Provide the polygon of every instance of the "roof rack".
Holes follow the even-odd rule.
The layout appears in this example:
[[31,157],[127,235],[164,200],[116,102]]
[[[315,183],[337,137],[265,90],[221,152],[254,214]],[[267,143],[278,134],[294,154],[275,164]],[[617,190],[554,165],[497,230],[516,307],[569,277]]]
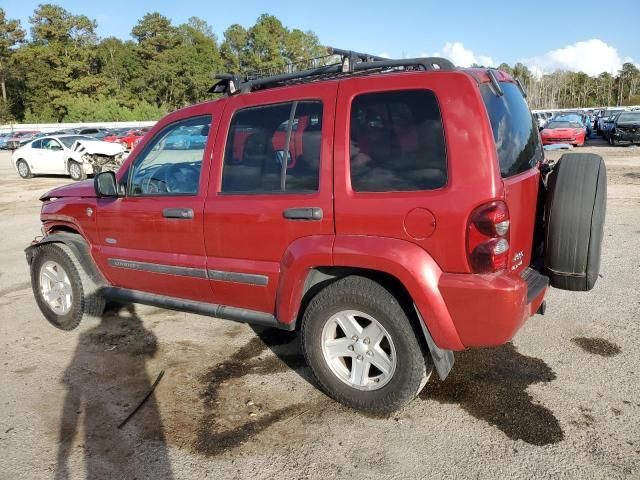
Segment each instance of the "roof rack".
[[287,66],[288,72],[272,75],[250,74],[241,75],[233,74],[218,74],[214,76],[219,81],[208,91],[212,93],[222,93],[228,95],[240,93],[246,93],[257,90],[295,84],[346,77],[356,75],[367,75],[377,73],[385,73],[395,71],[413,71],[452,70],[456,68],[449,60],[438,57],[430,57],[399,59],[391,59],[352,51],[333,48],[327,48],[328,55],[312,59],[311,64],[315,61],[324,61],[339,56],[341,61],[292,72],[301,64],[292,64]]

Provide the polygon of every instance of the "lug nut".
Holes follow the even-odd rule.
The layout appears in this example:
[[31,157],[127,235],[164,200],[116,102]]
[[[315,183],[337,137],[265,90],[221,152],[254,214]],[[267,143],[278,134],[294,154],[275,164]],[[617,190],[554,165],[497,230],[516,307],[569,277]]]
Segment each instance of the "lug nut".
[[372,351],[368,351],[366,352],[367,356],[373,356],[373,352]]
[[350,338],[354,341],[358,341],[358,337],[355,335],[354,335]]
[[361,355],[357,355],[357,360],[363,360],[363,356]]
[[350,351],[353,351],[354,349],[353,345],[350,345],[346,348]]
[[363,342],[365,344],[370,344],[370,340],[369,338],[365,338]]

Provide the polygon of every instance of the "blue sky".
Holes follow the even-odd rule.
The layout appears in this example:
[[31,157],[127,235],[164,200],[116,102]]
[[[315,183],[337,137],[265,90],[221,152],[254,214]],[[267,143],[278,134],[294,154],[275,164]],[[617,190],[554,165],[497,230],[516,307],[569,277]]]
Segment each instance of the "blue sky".
[[[603,70],[613,71],[624,61],[640,62],[640,0],[550,2],[546,1],[520,1],[415,0],[351,2],[343,0],[261,2],[248,0],[242,2],[179,0],[134,1],[112,0],[105,2],[88,2],[84,0],[65,0],[54,2],[74,13],[82,13],[98,21],[98,35],[129,39],[132,26],[147,12],[160,11],[178,25],[194,15],[207,19],[220,38],[228,26],[235,23],[250,27],[261,13],[269,13],[279,17],[287,27],[314,31],[325,45],[397,57],[439,53],[451,58],[460,65],[475,60],[485,64],[514,63],[520,60],[541,71],[563,68],[595,74]],[[3,7],[10,18],[19,18],[24,26],[28,25],[28,18],[41,0],[19,0]]]

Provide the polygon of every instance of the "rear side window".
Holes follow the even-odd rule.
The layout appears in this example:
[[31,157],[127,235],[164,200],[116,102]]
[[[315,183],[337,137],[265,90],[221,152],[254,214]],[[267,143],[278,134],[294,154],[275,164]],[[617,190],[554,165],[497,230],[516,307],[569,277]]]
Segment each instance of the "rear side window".
[[318,191],[321,154],[322,132],[322,103],[318,101],[298,101],[243,109],[235,113],[232,119],[225,149],[221,192],[226,193],[309,193]]
[[535,166],[543,157],[543,153],[537,126],[530,113],[528,106],[517,85],[512,83],[500,83],[505,95],[497,96],[488,84],[481,85],[480,90],[489,116],[500,165],[501,177],[509,177],[523,172]]
[[42,140],[36,140],[31,144],[31,148],[40,149],[42,148]]
[[350,159],[351,185],[354,191],[363,192],[414,191],[436,189],[444,186],[447,181],[447,167],[445,141],[441,116],[435,95],[430,90],[404,90],[359,95],[354,100],[351,107],[350,144]]

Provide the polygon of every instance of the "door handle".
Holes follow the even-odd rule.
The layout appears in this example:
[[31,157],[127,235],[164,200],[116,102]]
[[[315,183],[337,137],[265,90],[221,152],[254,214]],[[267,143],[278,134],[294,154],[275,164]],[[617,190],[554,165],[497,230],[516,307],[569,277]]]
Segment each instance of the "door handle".
[[283,211],[283,215],[285,219],[294,220],[302,220],[317,221],[322,220],[323,216],[323,212],[322,208],[316,207],[302,207],[300,208],[288,208]]
[[194,213],[193,209],[189,208],[164,208],[163,211],[163,217],[167,218],[176,219],[194,219]]

